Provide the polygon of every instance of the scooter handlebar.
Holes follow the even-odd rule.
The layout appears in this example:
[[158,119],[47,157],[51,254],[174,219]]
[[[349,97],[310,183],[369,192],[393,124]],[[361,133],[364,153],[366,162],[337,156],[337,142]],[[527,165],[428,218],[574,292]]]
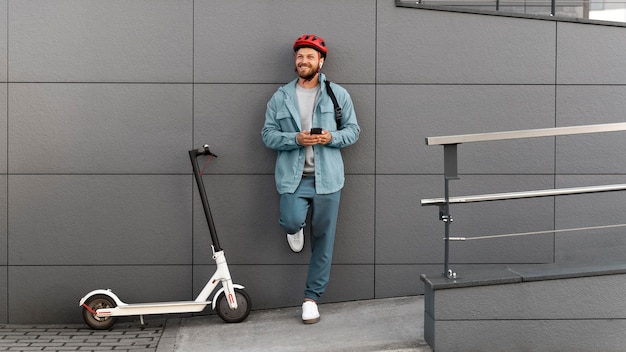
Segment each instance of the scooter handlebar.
[[196,155],[209,155],[215,157],[217,157],[217,155],[216,155],[210,151],[210,147],[207,143],[200,148],[194,150],[194,151]]

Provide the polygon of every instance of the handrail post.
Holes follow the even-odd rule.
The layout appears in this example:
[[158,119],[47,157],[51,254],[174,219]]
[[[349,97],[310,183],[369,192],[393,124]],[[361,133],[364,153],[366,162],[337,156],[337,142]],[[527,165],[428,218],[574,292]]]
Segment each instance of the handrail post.
[[450,203],[449,201],[450,197],[449,184],[450,180],[459,179],[458,174],[457,144],[446,144],[444,147],[444,165],[445,201],[440,211],[440,218],[445,224],[444,270],[443,275],[449,279],[456,278],[456,273],[449,268],[449,256],[450,234],[450,227],[453,220],[450,211]]

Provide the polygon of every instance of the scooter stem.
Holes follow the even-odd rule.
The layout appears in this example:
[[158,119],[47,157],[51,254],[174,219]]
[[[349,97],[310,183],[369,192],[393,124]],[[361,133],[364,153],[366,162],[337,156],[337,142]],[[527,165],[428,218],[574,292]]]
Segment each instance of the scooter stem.
[[220,245],[209,205],[204,184],[202,178],[200,174],[197,158],[198,155],[212,155],[208,149],[208,145],[198,150],[190,150],[189,155],[191,160],[194,176],[200,195],[211,238],[216,251],[221,251],[222,249]]

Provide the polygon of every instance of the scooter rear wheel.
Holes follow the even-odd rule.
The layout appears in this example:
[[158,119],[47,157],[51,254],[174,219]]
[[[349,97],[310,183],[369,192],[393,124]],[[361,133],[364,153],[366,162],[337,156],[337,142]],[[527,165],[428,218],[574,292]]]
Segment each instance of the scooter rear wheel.
[[241,322],[246,319],[250,312],[251,308],[251,303],[249,295],[245,291],[241,289],[235,289],[235,295],[237,302],[238,308],[233,310],[230,307],[225,293],[221,294],[218,299],[216,306],[216,312],[225,322],[230,323],[237,323]]
[[91,311],[84,307],[82,312],[83,318],[86,324],[93,329],[98,330],[105,330],[110,328],[115,322],[116,318],[111,316],[105,317],[98,317],[91,312],[103,308],[113,308],[117,306],[114,300],[108,296],[104,295],[94,295],[88,299],[85,303],[92,311]]

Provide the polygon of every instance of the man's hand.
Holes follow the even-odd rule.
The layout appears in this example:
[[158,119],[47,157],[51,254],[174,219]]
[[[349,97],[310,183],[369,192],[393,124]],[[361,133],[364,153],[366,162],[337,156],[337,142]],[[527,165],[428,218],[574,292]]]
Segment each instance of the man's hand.
[[323,130],[321,134],[311,134],[310,131],[304,131],[300,132],[297,136],[297,141],[299,145],[306,146],[312,146],[318,144],[322,144],[324,145],[330,143],[332,139],[332,135],[330,134],[328,130]]

